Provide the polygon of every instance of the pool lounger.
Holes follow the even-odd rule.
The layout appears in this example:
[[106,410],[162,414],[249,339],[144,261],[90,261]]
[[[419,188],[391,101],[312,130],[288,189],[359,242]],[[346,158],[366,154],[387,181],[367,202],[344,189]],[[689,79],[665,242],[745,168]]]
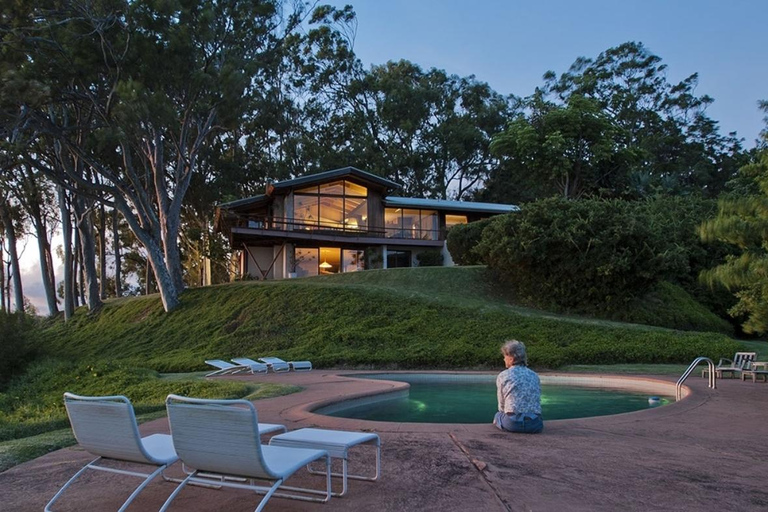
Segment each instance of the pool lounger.
[[271,367],[276,372],[293,370],[296,371],[308,371],[312,370],[312,363],[309,361],[288,361],[288,362],[276,357],[263,357],[258,359]]

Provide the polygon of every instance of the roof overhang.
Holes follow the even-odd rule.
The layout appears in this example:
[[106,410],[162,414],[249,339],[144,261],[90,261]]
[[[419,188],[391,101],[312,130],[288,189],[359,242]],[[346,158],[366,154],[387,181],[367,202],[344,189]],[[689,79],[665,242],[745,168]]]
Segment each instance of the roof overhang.
[[398,190],[403,187],[399,184],[387,179],[353,167],[345,167],[337,169],[299,177],[294,179],[273,183],[269,185],[267,191],[268,195],[272,195],[275,191],[279,191],[304,186],[321,183],[337,179],[349,177],[353,177],[369,185],[375,185],[388,190]]
[[415,198],[393,197],[389,196],[384,199],[384,205],[387,207],[406,208],[425,209],[431,209],[449,212],[467,212],[476,213],[499,214],[509,213],[519,211],[519,207],[515,205],[473,202],[455,201],[436,199],[425,199]]

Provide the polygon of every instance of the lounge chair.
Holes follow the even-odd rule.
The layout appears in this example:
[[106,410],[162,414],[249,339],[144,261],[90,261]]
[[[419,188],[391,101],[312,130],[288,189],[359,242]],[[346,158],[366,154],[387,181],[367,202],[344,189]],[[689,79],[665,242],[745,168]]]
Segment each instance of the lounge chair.
[[[79,476],[90,469],[134,476],[145,477],[143,481],[124,502],[119,511],[124,511],[145,487],[171,464],[178,460],[170,435],[156,434],[140,438],[133,407],[128,399],[122,396],[87,397],[64,393],[65,404],[74,435],[80,446],[97,457],[74,475],[56,494],[45,507],[45,512],[50,512],[53,505]],[[156,467],[154,471],[147,473],[117,469],[96,464],[103,459],[130,462]],[[94,509],[99,509],[98,505],[90,504]]]
[[[331,463],[329,453],[322,450],[261,445],[257,411],[252,403],[246,400],[208,400],[169,395],[166,400],[169,421],[175,448],[182,462],[188,467],[193,469],[166,501],[159,512],[166,511],[180,491],[188,484],[212,485],[251,490],[264,496],[255,511],[261,511],[272,495],[309,501],[327,502],[331,497]],[[325,459],[326,471],[326,490],[287,487],[282,484],[300,468],[320,459]],[[255,485],[252,480],[265,480],[273,483],[270,487]],[[304,493],[300,494],[277,493],[278,489]],[[246,479],[246,483],[236,482],[231,479]]]
[[[757,352],[737,352],[732,360],[722,357],[715,368],[715,375],[719,378],[723,378],[724,373],[730,373],[733,378],[737,372],[741,373],[746,366],[747,368],[749,364],[757,359]],[[709,369],[702,369],[702,377],[707,376]]]
[[256,373],[268,373],[269,367],[266,363],[255,361],[251,359],[243,357],[238,358],[233,358],[232,361],[238,365],[249,366]]
[[308,371],[312,370],[312,363],[309,361],[288,361],[288,362],[276,357],[263,357],[258,359],[271,367],[272,367],[274,371],[287,371],[291,370],[298,371]]
[[236,365],[223,360],[215,359],[211,360],[205,360],[205,363],[211,366],[218,368],[216,371],[204,375],[208,377],[226,375],[232,375],[245,372],[254,373],[254,369],[246,365]]
[[762,362],[752,361],[745,366],[741,373],[741,378],[743,382],[747,376],[751,377],[753,383],[757,381],[757,377],[762,377],[763,382],[768,382],[768,362]]

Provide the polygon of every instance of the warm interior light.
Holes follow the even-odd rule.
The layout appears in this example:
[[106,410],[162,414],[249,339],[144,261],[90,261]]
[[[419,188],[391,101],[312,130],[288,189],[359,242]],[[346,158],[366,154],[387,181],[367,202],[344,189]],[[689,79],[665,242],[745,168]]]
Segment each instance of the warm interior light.
[[332,268],[332,265],[326,261],[323,261],[323,262],[319,264],[319,267],[323,269],[327,269]]
[[352,228],[358,228],[358,224],[357,219],[353,218],[351,218],[346,220],[347,227]]

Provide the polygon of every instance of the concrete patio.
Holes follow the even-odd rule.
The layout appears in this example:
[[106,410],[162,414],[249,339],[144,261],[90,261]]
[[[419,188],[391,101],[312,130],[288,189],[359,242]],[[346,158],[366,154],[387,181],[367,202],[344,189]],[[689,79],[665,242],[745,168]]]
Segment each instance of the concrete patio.
[[[303,392],[256,402],[261,422],[283,423],[291,430],[307,426],[376,432],[382,437],[382,479],[376,483],[351,481],[348,495],[325,504],[304,503],[272,497],[265,511],[291,510],[321,512],[325,510],[360,511],[607,511],[632,510],[655,511],[768,511],[768,385],[735,379],[718,380],[718,390],[707,389],[706,380],[695,376],[686,381],[692,391],[686,399],[664,407],[616,416],[546,422],[544,434],[528,436],[502,433],[489,425],[446,425],[369,422],[320,416],[309,412],[317,403],[380,392],[402,384],[345,377],[352,372],[316,370],[305,373],[228,377],[295,384],[305,387]],[[75,446],[32,460],[0,474],[0,511],[40,511],[55,493],[92,456]],[[116,510],[138,482],[132,478],[100,473],[86,477],[73,486],[57,505],[57,511],[91,510],[100,511]],[[187,487],[174,502],[171,511],[252,511],[260,498],[246,491]],[[150,484],[129,509],[135,511],[158,510],[175,485],[161,480]],[[141,426],[142,435],[169,431],[166,420],[157,420]],[[372,462],[372,452],[362,449],[350,462],[358,466]],[[299,476],[298,481],[322,485],[319,477]],[[660,380],[673,381],[671,377],[656,377]]]

